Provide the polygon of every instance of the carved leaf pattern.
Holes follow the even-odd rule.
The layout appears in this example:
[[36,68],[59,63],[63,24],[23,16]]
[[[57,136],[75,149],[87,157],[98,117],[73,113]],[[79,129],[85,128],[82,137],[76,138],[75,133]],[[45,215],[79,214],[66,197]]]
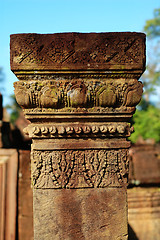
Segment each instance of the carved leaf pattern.
[[[59,111],[66,108],[69,110],[79,107],[91,108],[96,107],[111,107],[118,108],[123,106],[132,107],[136,106],[139,102],[141,98],[143,84],[134,79],[128,81],[122,80],[117,80],[113,82],[107,81],[92,81],[88,80],[84,81],[80,80],[68,81],[67,80],[59,81],[43,81],[43,83],[40,81],[16,82],[14,83],[15,91],[16,98],[18,103],[24,108],[38,108],[42,109],[49,108],[55,109]],[[24,91],[26,97],[24,97]]]
[[40,151],[33,151],[33,157],[32,174],[33,184],[35,188],[84,188],[89,187],[93,188],[113,186],[119,187],[127,184],[128,168],[128,154],[126,149],[121,150],[67,150]]

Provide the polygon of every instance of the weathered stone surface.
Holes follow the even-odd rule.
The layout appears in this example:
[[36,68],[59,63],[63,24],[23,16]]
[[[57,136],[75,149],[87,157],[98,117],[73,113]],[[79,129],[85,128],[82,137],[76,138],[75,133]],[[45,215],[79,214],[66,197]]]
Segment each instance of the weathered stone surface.
[[21,240],[32,240],[33,238],[33,203],[32,198],[33,200],[33,195],[31,187],[31,169],[30,164],[31,166],[30,159],[30,151],[24,150],[20,150],[19,153],[19,159],[18,178],[18,210],[17,227],[18,233],[17,231],[18,239]]
[[[94,150],[90,142],[90,148],[84,149],[83,144],[79,150],[77,145],[73,151],[74,145],[68,146],[68,150],[63,150],[67,148],[67,144],[62,150],[58,149],[56,151],[56,146],[54,146],[55,150],[51,150],[49,151],[35,150],[35,144],[33,144],[32,149],[33,150],[32,157],[32,176],[33,186],[37,188],[90,188],[119,187],[126,186],[127,182],[128,170],[128,149],[112,149],[102,148],[102,142],[101,144],[101,148]],[[41,146],[39,142],[39,148],[41,149]],[[44,145],[42,148],[46,149]],[[54,145],[54,142],[51,143]]]
[[[159,188],[151,186],[146,188],[142,187],[136,187],[127,190],[128,196],[128,201],[129,223],[129,240],[159,239],[160,237],[159,225],[160,217],[159,204],[160,206],[160,197]],[[32,220],[33,216],[32,207],[32,191],[30,181],[30,159],[29,155],[30,151],[20,151],[21,158],[21,162],[19,168],[19,173],[22,172],[22,175],[20,175],[18,182],[19,190],[19,205],[18,203],[19,211],[18,223],[19,239],[22,240],[28,240],[32,239],[31,235],[33,232]],[[50,194],[48,193],[46,194],[46,190],[42,190],[41,194],[48,195],[50,196],[49,200],[45,198],[46,202],[52,201],[51,206],[55,205],[53,200],[53,190]],[[45,216],[42,216],[44,223],[47,218],[48,211],[50,215],[47,219],[51,219],[51,211],[54,211],[52,206],[52,210],[45,211]],[[39,207],[38,215],[38,219],[42,213],[42,209],[39,205],[37,199],[35,207],[37,210]],[[25,209],[25,215],[21,214],[23,209]],[[47,230],[45,234],[49,234],[51,230]],[[98,221],[101,219],[96,217],[95,220]],[[150,172],[153,169],[149,166]],[[103,206],[106,202],[106,199],[103,203]],[[40,227],[37,223],[37,229]],[[110,192],[105,195],[109,196]],[[44,202],[46,209],[49,204],[47,206]],[[49,225],[45,224],[49,229]],[[73,191],[76,192],[76,190]]]
[[3,160],[1,157],[0,162],[0,239],[3,240],[5,236],[5,217],[6,201],[5,203],[6,195],[6,188],[5,188],[7,180],[7,162],[5,157],[3,157]]
[[[34,214],[35,220],[34,224],[35,228],[35,240],[50,239],[60,240],[61,239],[69,239],[73,240],[78,239],[95,240],[100,239],[104,240],[127,239],[127,218],[126,195],[126,191],[121,188],[115,189],[117,188],[107,189],[109,188],[100,189],[96,189],[67,189],[59,190],[61,189],[53,190],[42,189],[34,190]],[[43,222],[45,229],[41,226],[40,226],[39,222]]]
[[34,213],[35,239],[98,239],[127,239],[126,192],[128,173],[128,150],[131,144],[126,140],[133,130],[129,122],[142,95],[142,83],[138,81],[145,68],[145,35],[141,33],[92,33],[88,34],[74,33],[60,34],[21,34],[11,35],[11,68],[20,81],[14,84],[17,102],[23,107],[26,118],[32,123],[24,130],[33,140],[32,149],[32,183],[34,191]]
[[17,197],[16,195],[17,191],[17,175],[18,159],[18,155],[16,150],[14,149],[0,149],[0,239],[14,240],[16,236],[16,215],[17,201],[16,203]]
[[128,189],[128,216],[130,228],[129,229],[129,238],[130,240],[134,239],[141,240],[158,240],[160,237],[160,227],[159,229],[160,223],[160,193],[159,188],[153,187],[151,188],[138,188]]
[[145,67],[145,35],[142,33],[131,33],[126,33],[76,33],[38,34],[17,34],[11,35],[11,62],[12,70],[77,70],[137,70],[141,72]]
[[130,162],[130,183],[133,184],[137,185],[150,184],[159,184],[160,182],[160,160],[159,155],[160,157],[160,151],[159,147],[154,144],[147,144],[147,141],[146,143],[133,145],[131,149],[129,150]]

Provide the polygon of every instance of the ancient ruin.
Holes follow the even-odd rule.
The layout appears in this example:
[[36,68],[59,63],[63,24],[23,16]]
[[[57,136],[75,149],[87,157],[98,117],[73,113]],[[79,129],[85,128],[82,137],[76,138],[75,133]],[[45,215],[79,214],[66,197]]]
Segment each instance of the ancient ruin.
[[130,143],[127,139],[133,130],[130,124],[130,120],[142,96],[142,83],[138,81],[145,68],[145,35],[141,33],[62,33],[58,34],[17,34],[11,35],[11,69],[20,81],[14,83],[17,102],[24,110],[25,116],[32,123],[24,130],[32,139],[32,149],[31,154],[34,215],[34,240],[67,239],[88,239],[95,240],[99,239],[118,240],[124,240],[128,238],[126,189],[128,180],[128,151]]

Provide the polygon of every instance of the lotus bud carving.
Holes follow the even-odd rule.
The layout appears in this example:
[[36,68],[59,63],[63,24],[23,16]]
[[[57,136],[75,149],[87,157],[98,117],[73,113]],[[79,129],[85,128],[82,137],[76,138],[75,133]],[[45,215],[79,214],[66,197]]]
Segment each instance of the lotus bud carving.
[[51,88],[47,86],[43,88],[41,92],[42,92],[40,99],[40,103],[41,107],[48,108],[56,108],[58,104],[59,98],[59,94],[57,89],[55,88]]
[[[15,89],[14,91],[17,103],[23,108],[27,108],[31,107],[31,97],[29,93],[30,92],[26,92],[26,86],[23,85],[25,84],[18,84],[18,85],[17,87],[17,82],[15,82],[14,85]],[[25,95],[24,93],[25,91]]]
[[117,98],[116,96],[115,89],[111,86],[105,86],[101,87],[97,92],[96,95],[96,105],[98,106],[105,107],[109,106],[110,107],[115,105],[116,103]]
[[137,82],[136,85],[134,82],[134,85],[129,86],[131,87],[128,87],[127,93],[125,99],[125,105],[131,107],[135,106],[140,102],[143,91],[143,84],[141,82]]
[[80,82],[81,83],[77,83],[72,85],[67,93],[68,105],[72,107],[80,107],[85,106],[85,105],[87,101],[87,90],[85,84]]

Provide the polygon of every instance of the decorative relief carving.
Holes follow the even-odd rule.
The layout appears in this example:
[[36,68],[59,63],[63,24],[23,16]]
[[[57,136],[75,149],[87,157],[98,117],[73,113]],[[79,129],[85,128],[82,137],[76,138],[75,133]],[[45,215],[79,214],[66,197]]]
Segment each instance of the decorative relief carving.
[[19,105],[20,105],[24,108],[34,108],[43,109],[48,108],[55,109],[58,111],[69,111],[74,112],[74,109],[79,109],[83,110],[83,108],[90,109],[90,111],[98,111],[98,108],[114,108],[135,107],[139,102],[141,98],[142,92],[142,83],[134,79],[127,81],[123,80],[109,81],[97,81],[99,80],[91,81],[78,80],[68,81],[64,80],[58,81],[34,81],[22,82],[22,81],[14,83],[16,99]]
[[[142,74],[135,73],[130,71],[126,72],[120,71],[116,72],[112,71],[113,72],[108,71],[108,74],[105,70],[105,73],[93,73],[95,74],[87,73],[80,73],[76,72],[72,73],[72,80],[81,79],[103,79],[139,79],[141,75]],[[26,74],[24,75],[17,71],[16,74],[17,78],[22,81],[34,81],[32,80],[39,81],[44,81],[49,80],[53,81],[54,79],[65,80],[63,79],[69,80],[71,79],[71,75],[70,74],[65,72],[61,72],[56,74],[46,74],[45,71],[42,75],[42,71],[37,71],[31,74],[31,73],[26,71]]]
[[118,150],[105,150],[67,150],[39,151],[32,151],[32,174],[33,186],[36,188],[89,188],[119,187],[127,185],[128,167],[128,150],[124,149]]
[[49,125],[45,124],[41,125],[30,125],[24,129],[24,133],[30,137],[33,138],[57,138],[62,136],[65,137],[77,138],[78,137],[93,137],[91,138],[98,137],[107,137],[105,136],[116,137],[121,136],[125,137],[129,137],[130,135],[133,131],[133,127],[130,127],[130,125],[126,123],[110,123],[108,124],[99,125],[101,124],[93,125],[80,125],[82,124],[74,125],[66,125],[65,127],[65,124],[61,125]]
[[126,137],[130,136],[131,132],[133,132],[133,127],[130,127],[130,124],[124,123],[117,123],[99,124],[93,125],[95,124],[89,125],[90,124],[80,125],[82,124],[74,125],[75,124],[69,125],[65,125],[63,122],[63,125],[53,125],[49,124],[49,125],[45,124],[41,125],[36,124],[27,126],[24,130],[25,134],[32,138],[57,138],[62,136],[66,138],[67,137],[75,138],[80,137],[93,137],[91,138],[98,137],[116,137],[121,136]]
[[66,104],[70,107],[82,107],[86,105],[87,101],[87,90],[86,85],[82,82],[84,81],[81,81],[77,82],[73,82],[69,84],[68,83],[67,92],[67,100],[68,104]]
[[[43,151],[37,150],[32,150],[33,160],[32,169],[33,183],[36,188],[68,188],[120,186],[125,185],[127,181],[128,165],[127,151],[121,144],[126,137],[129,136],[133,129],[126,123],[130,118],[141,98],[142,92],[142,83],[137,80],[143,72],[145,67],[145,35],[137,33],[105,33],[95,34],[66,33],[64,34],[17,34],[11,36],[11,68],[21,81],[14,83],[17,102],[25,109],[24,111],[32,122],[24,131],[33,138],[37,145],[43,142],[42,146]],[[77,146],[72,143],[72,138],[77,140],[80,150],[67,150],[65,144],[59,149],[59,142],[63,139],[72,148]],[[59,150],[52,150],[53,137],[58,139],[53,140]],[[43,148],[46,143],[51,144],[46,152]],[[92,142],[85,146],[88,137]],[[108,145],[108,149],[113,148],[113,142],[116,150],[106,150]],[[107,143],[107,138],[112,140],[112,143]],[[95,145],[96,139],[98,139],[100,144]],[[106,140],[103,146],[100,139]],[[65,118],[67,115],[69,122]],[[123,150],[118,150],[121,146]],[[92,150],[83,150],[88,148]]]
[[144,49],[145,34],[127,33],[99,33],[98,35],[95,33],[86,34],[80,33],[68,33],[60,34],[17,34],[11,35],[11,63],[12,69],[17,68],[26,69],[30,68],[38,70],[51,69],[66,69],[68,65],[70,69],[115,69],[115,65],[127,65],[124,69],[133,69],[131,66],[135,65],[135,69],[141,69],[145,61]]
[[[145,69],[145,34],[137,33],[91,33],[87,34],[75,33],[63,33],[59,34],[19,34],[11,35],[11,69],[20,81],[14,83],[17,102],[23,108],[27,118],[32,122],[24,131],[33,139],[31,154],[32,178],[33,189],[53,189],[112,188],[124,188],[126,191],[128,176],[128,169],[129,165],[128,150],[131,142],[125,140],[133,130],[128,122],[131,118],[135,110],[135,106],[139,103],[142,93],[142,83],[137,81]],[[91,199],[89,192],[85,191],[86,196],[93,202],[92,206],[97,205],[96,201],[102,200],[102,190],[98,199],[98,191],[95,199]],[[61,202],[65,199],[69,205],[72,201],[72,196],[63,196],[60,192]],[[123,195],[120,199],[125,208],[125,191],[120,191]],[[110,215],[110,206],[104,205],[103,211],[107,210]],[[88,219],[84,227],[88,232]],[[62,202],[56,204],[63,210]],[[76,203],[78,203],[82,196],[77,196]],[[38,196],[43,197],[39,191],[35,191]],[[42,209],[42,214],[46,209]],[[116,203],[119,204],[119,198]],[[114,191],[112,189],[111,196]],[[92,209],[87,209],[88,212]]]

